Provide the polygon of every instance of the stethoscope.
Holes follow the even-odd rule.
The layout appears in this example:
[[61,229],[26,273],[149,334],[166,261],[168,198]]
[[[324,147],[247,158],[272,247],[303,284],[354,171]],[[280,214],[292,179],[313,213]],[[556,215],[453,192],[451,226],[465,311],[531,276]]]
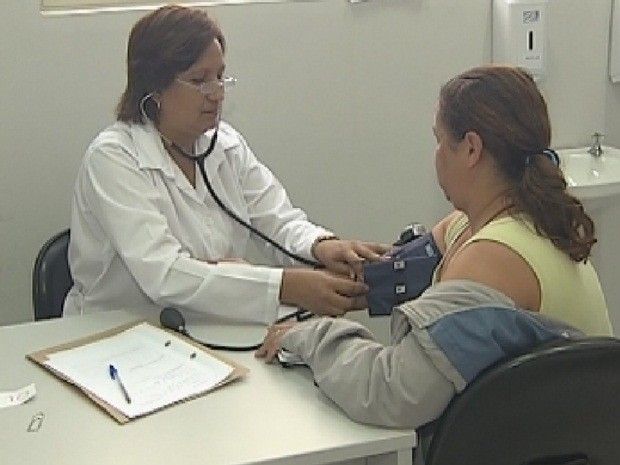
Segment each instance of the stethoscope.
[[[203,341],[196,338],[191,335],[186,328],[185,320],[181,312],[177,309],[173,307],[165,307],[160,314],[160,322],[163,327],[173,330],[206,347],[213,350],[218,350],[235,351],[239,352],[244,351],[251,351],[256,350],[261,347],[262,342],[250,345],[234,346]],[[297,310],[277,319],[274,324],[281,323],[293,319],[300,322],[305,320],[313,316],[311,313],[305,310]]]
[[[197,163],[203,180],[208,191],[217,204],[229,217],[286,255],[301,263],[322,269],[322,264],[302,257],[287,250],[282,246],[242,219],[223,203],[213,189],[206,173],[205,160],[213,151],[217,142],[219,121],[219,114],[218,116],[214,132],[207,150],[199,154],[192,154],[187,152],[173,141],[166,138],[160,134],[163,142],[173,148],[183,156]],[[180,333],[194,341],[211,349],[216,350],[241,351],[250,351],[258,349],[263,343],[241,346],[233,346],[211,343],[199,340],[190,335],[185,326],[185,319],[179,310],[173,307],[165,307],[160,314],[160,323],[165,327]],[[307,311],[302,309],[291,313],[276,320],[276,324],[295,318],[299,321],[303,321],[313,315]]]
[[230,208],[226,206],[215,192],[208,178],[205,166],[205,160],[213,152],[218,137],[218,133],[219,117],[214,133],[206,151],[200,154],[190,154],[174,142],[162,136],[163,143],[172,147],[183,156],[197,163],[203,180],[208,191],[219,207],[232,219],[289,257],[303,264],[312,266],[316,268],[321,268],[324,266],[316,261],[307,259],[289,251],[257,229],[253,226],[242,219],[234,212]]

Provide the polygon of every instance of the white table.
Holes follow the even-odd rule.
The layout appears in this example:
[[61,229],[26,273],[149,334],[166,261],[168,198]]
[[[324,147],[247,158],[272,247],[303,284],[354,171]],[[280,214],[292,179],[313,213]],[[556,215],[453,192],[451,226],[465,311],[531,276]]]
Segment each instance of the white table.
[[[245,378],[192,401],[182,403],[121,426],[77,390],[25,358],[25,354],[139,319],[140,315],[123,312],[110,312],[4,327],[0,327],[0,391],[13,390],[34,382],[38,395],[26,404],[0,410],[0,464],[14,465],[131,464],[159,465],[296,464],[302,465],[341,462],[352,464],[411,465],[411,450],[417,439],[413,430],[391,430],[354,423],[313,385],[310,371],[306,368],[285,369],[277,365],[267,365],[253,357],[253,353],[223,353],[251,370]],[[260,340],[265,328],[234,327],[236,342]],[[39,432],[26,432],[33,414],[44,411],[45,419]],[[211,327],[200,336],[228,338],[225,330]]]

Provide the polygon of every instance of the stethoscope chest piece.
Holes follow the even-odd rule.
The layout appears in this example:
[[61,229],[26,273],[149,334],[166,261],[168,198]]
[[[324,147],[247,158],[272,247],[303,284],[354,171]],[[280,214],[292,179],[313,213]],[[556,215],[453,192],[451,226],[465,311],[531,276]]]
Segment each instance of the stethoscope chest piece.
[[163,327],[170,329],[187,337],[193,341],[213,350],[244,351],[249,351],[258,349],[263,343],[258,343],[250,345],[238,346],[232,346],[207,342],[199,340],[192,336],[187,330],[185,324],[185,320],[181,312],[177,309],[173,307],[165,307],[160,313],[160,322]]
[[163,327],[170,329],[183,334],[186,334],[185,325],[185,321],[183,316],[180,311],[175,308],[171,307],[166,307],[161,311],[160,316],[160,322]]

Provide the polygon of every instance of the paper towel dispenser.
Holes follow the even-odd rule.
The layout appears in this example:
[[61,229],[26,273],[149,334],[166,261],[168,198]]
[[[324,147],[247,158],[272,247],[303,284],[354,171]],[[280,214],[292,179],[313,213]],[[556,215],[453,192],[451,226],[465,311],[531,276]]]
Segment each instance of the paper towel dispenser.
[[611,31],[611,36],[610,38],[611,42],[609,50],[610,50],[609,70],[611,82],[620,83],[620,0],[615,0],[612,2]]
[[546,75],[547,47],[547,8],[548,0],[493,0],[493,62],[503,64],[519,66],[528,70],[537,81]]

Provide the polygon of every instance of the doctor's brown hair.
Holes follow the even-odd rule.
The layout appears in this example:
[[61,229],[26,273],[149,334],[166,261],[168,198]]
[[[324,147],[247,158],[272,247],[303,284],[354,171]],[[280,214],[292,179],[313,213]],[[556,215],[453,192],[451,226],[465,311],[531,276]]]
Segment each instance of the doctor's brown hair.
[[531,76],[523,69],[504,66],[484,66],[471,69],[457,76],[444,85],[440,92],[438,117],[455,141],[459,141],[470,131],[477,133],[482,139],[483,147],[495,161],[496,165],[511,186],[507,196],[514,205],[514,212],[523,212],[530,216],[538,234],[548,237],[555,246],[577,262],[586,261],[595,242],[593,221],[586,213],[581,202],[566,191],[567,184],[561,171],[542,151],[548,148],[551,140],[551,128],[546,104]]
[[129,36],[127,51],[127,85],[117,107],[117,119],[124,122],[145,123],[140,107],[141,102],[144,98],[144,111],[151,120],[157,122],[157,104],[153,98],[145,98],[149,94],[163,91],[172,83],[178,74],[186,70],[196,62],[215,38],[220,43],[223,53],[225,49],[225,40],[219,26],[204,11],[197,8],[188,8],[175,5],[168,5],[158,9],[140,19],[133,27]]

